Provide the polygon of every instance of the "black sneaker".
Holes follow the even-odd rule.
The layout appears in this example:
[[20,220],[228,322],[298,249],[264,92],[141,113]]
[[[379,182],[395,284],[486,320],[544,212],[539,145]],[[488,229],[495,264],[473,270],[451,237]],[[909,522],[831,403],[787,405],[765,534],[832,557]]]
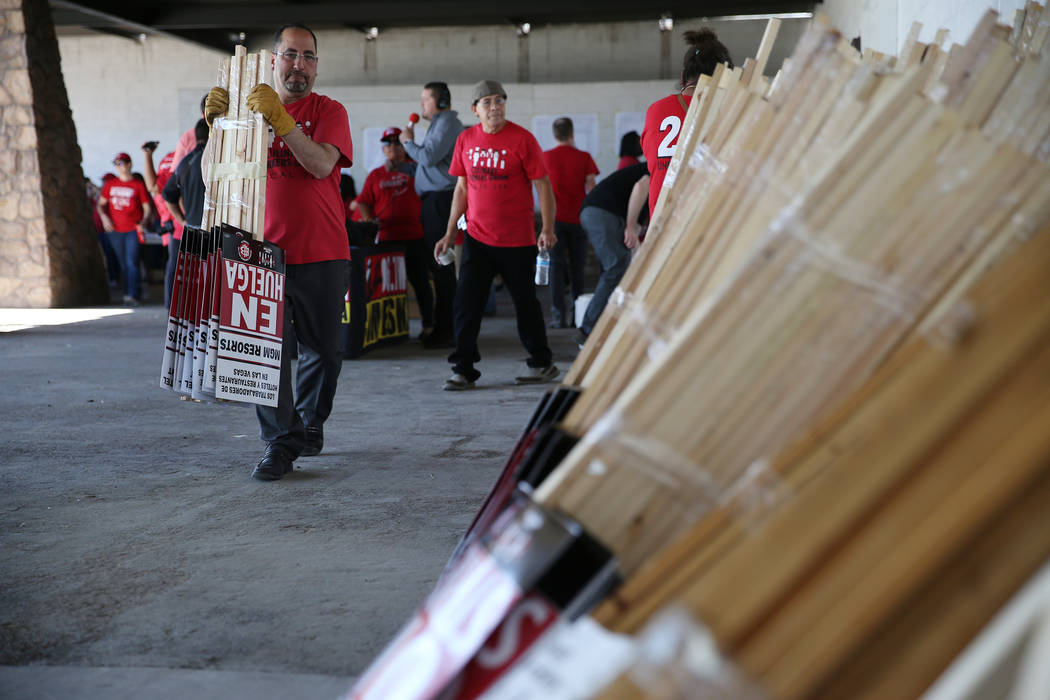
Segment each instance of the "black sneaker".
[[323,426],[307,426],[305,430],[306,432],[306,445],[299,456],[314,456],[320,454],[323,448],[324,443],[323,430]]
[[293,458],[290,451],[285,447],[276,443],[272,443],[267,445],[263,456],[252,472],[252,477],[259,480],[268,481],[280,480],[287,473],[293,471]]

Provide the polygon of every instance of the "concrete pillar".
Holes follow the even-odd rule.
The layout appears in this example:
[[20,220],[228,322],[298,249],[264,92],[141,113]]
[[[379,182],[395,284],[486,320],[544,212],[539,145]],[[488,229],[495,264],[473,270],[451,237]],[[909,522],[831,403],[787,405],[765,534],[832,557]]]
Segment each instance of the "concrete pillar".
[[519,34],[518,39],[517,83],[526,83],[530,82],[530,65],[529,42],[529,34]]
[[0,305],[41,308],[109,303],[105,270],[85,190],[80,152],[60,66],[58,46],[47,0],[0,0]]

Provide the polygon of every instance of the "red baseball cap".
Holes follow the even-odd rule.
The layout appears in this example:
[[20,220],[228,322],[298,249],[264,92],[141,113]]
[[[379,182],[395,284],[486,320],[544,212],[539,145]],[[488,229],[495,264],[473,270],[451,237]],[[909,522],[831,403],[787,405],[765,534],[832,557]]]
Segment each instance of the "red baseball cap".
[[390,127],[385,129],[380,140],[383,142],[397,142],[402,131],[399,127]]
[[131,156],[124,152],[120,152],[114,157],[113,162],[116,163],[120,161],[125,161],[129,163],[131,162]]

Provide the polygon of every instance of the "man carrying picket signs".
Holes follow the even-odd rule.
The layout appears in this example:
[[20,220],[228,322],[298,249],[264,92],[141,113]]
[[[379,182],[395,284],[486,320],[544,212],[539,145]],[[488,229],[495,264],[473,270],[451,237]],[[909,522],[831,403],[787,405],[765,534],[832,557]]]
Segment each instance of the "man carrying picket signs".
[[[278,480],[291,471],[296,457],[315,455],[323,450],[323,425],[331,412],[343,355],[341,319],[349,280],[349,248],[339,187],[341,168],[352,165],[352,145],[347,112],[339,102],[313,92],[319,59],[315,34],[303,24],[282,26],[275,34],[273,64],[274,86],[256,85],[247,99],[248,108],[262,114],[274,132],[268,155],[264,239],[284,249],[286,265],[284,329],[278,406],[256,406],[261,436],[267,447],[251,476],[264,481]],[[217,86],[208,95],[205,108],[208,123],[227,112],[228,94]],[[291,382],[291,356],[299,351],[294,397]]]
[[[552,381],[558,374],[547,339],[542,310],[536,295],[534,272],[538,245],[549,250],[554,244],[555,201],[537,140],[528,130],[506,119],[506,94],[500,82],[485,79],[473,87],[472,111],[481,123],[462,132],[457,140],[449,173],[458,177],[445,236],[436,243],[434,254],[436,258],[455,245],[458,218],[467,211],[467,224],[454,307],[455,349],[449,357],[454,372],[445,382],[444,390],[455,391],[473,388],[481,373],[473,366],[481,360],[477,342],[482,317],[494,276],[500,273],[515,305],[519,337],[529,356],[525,370],[515,379],[518,384]],[[539,197],[542,225],[538,240],[535,233],[532,194],[533,185]]]

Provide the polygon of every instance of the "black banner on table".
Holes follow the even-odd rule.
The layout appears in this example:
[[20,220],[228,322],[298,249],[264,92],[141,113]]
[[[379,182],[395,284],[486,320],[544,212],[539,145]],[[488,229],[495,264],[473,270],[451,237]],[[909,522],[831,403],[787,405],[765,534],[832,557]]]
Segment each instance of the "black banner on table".
[[403,341],[408,338],[407,297],[407,279],[403,249],[396,246],[351,247],[350,284],[346,298],[343,318],[344,330],[344,357],[355,358],[374,348]]

